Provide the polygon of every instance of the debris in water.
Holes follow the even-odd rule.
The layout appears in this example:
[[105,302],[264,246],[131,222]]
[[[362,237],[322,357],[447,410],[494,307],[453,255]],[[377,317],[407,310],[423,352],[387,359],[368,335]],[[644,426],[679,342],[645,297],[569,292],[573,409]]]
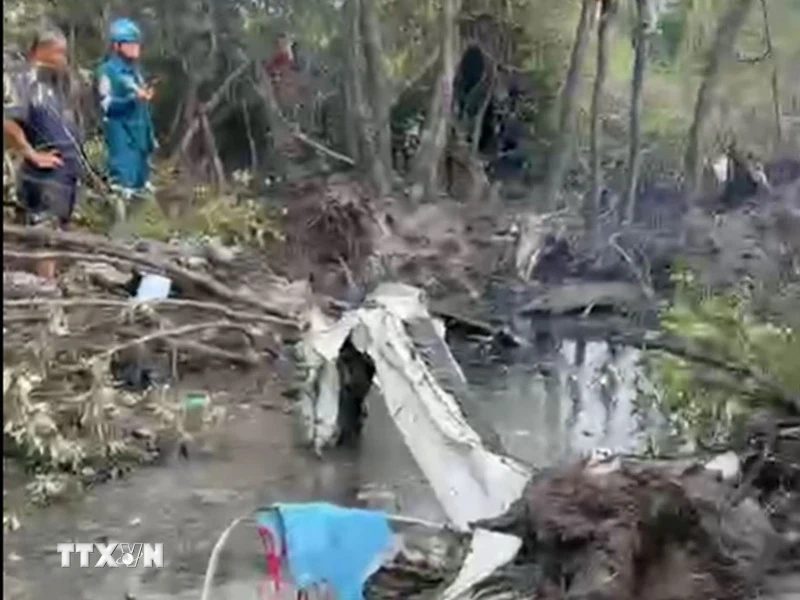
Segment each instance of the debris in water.
[[[529,468],[494,448],[490,449],[466,417],[459,402],[468,391],[465,378],[443,338],[442,331],[426,309],[424,293],[419,289],[400,284],[383,284],[359,308],[346,313],[336,322],[329,320],[317,309],[312,309],[307,320],[310,326],[300,345],[300,354],[305,372],[305,383],[301,396],[301,407],[309,440],[318,452],[341,438],[342,413],[352,415],[346,421],[358,429],[363,413],[363,404],[373,379],[377,381],[389,413],[451,522],[459,530],[468,532],[471,522],[500,514],[519,497],[530,474]],[[521,541],[510,535],[500,536],[475,532],[471,542],[470,560],[465,563],[453,587],[443,597],[452,597],[489,575],[513,557]],[[358,386],[349,385],[349,393],[342,394],[355,372]],[[342,368],[343,353],[350,368]]]

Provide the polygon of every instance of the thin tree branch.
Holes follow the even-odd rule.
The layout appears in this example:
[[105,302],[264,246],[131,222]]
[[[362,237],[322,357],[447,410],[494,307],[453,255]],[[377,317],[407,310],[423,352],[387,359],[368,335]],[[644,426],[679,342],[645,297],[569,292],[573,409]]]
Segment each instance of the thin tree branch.
[[231,302],[255,307],[277,317],[287,319],[287,323],[291,322],[284,310],[254,295],[234,292],[228,286],[206,275],[183,268],[167,260],[160,260],[153,256],[135,252],[129,248],[109,242],[100,236],[81,235],[69,232],[5,225],[3,229],[4,243],[12,239],[33,243],[38,247],[59,246],[86,250],[90,252],[56,251],[21,252],[4,248],[4,258],[36,260],[57,259],[92,261],[124,266],[139,265],[165,273],[181,285],[203,289],[220,298]]
[[179,156],[186,153],[193,137],[203,127],[202,117],[214,111],[225,96],[231,86],[240,75],[242,75],[252,62],[248,60],[242,63],[233,71],[229,74],[209,99],[198,108],[198,114],[193,115],[193,119],[187,130],[184,134],[178,147],[178,151],[173,158],[173,162]]
[[438,47],[427,54],[427,58],[421,65],[417,71],[409,78],[395,91],[391,106],[394,107],[399,101],[405,92],[415,87],[420,80],[424,78],[427,73],[437,64],[441,55],[441,48]]
[[242,331],[248,336],[252,335],[248,328],[240,324],[227,321],[215,321],[209,322],[197,323],[169,329],[155,331],[131,340],[117,344],[90,358],[90,360],[104,359],[109,358],[122,351],[135,346],[166,338],[183,336],[210,329],[226,329]]
[[134,299],[124,300],[91,297],[87,298],[52,299],[38,298],[3,300],[4,311],[19,308],[50,308],[54,307],[67,308],[86,308],[95,307],[118,308],[123,309],[141,305],[180,309],[187,308],[219,313],[232,320],[261,322],[273,324],[285,325],[289,323],[284,319],[261,314],[234,310],[222,304],[184,299],[174,299],[170,298],[139,301]]

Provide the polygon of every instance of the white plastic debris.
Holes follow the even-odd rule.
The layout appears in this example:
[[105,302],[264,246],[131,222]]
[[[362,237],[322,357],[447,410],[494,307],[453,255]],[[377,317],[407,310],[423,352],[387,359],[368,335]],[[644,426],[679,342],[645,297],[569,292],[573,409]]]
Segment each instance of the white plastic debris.
[[142,278],[135,298],[140,301],[145,300],[164,299],[168,297],[172,283],[170,279],[159,275],[151,274],[145,274]]
[[718,472],[721,480],[727,482],[733,482],[739,479],[741,468],[740,459],[736,453],[732,451],[728,451],[715,457],[705,465],[705,470]]
[[729,177],[730,164],[730,160],[727,155],[723,154],[716,159],[712,164],[712,168],[717,181],[720,185],[726,183]]

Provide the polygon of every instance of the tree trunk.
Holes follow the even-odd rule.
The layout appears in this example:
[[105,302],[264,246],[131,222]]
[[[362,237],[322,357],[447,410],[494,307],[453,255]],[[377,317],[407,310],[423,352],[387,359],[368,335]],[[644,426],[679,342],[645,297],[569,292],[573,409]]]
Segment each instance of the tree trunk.
[[766,0],[761,0],[761,5],[764,22],[764,32],[766,43],[766,52],[770,55],[770,59],[772,64],[771,83],[772,98],[773,104],[773,111],[775,122],[775,148],[779,150],[782,146],[783,138],[780,99],[779,74],[779,67],[778,58],[773,45],[769,20],[769,14]]
[[711,108],[713,98],[719,83],[723,61],[731,55],[736,38],[755,0],[732,0],[730,7],[720,20],[712,47],[709,50],[703,80],[698,91],[694,111],[693,121],[688,133],[688,141],[684,161],[687,195],[693,199],[699,192],[701,172],[701,159],[700,146],[704,125]]
[[361,22],[362,0],[348,0],[345,6],[348,32],[350,33],[350,41],[348,45],[347,60],[348,79],[351,95],[351,105],[347,108],[353,112],[359,142],[360,156],[359,167],[369,173],[371,179],[379,194],[384,195],[390,188],[388,178],[378,152],[370,126],[362,77],[362,59]]
[[[357,121],[354,108],[354,95],[352,82],[352,78],[349,73],[341,84],[344,101],[344,122],[343,139],[348,155],[352,157],[357,164],[362,164],[363,159],[357,131]],[[348,67],[348,73],[351,68]]]
[[496,80],[497,66],[492,59],[489,74],[485,77],[487,85],[483,86],[484,80],[477,84],[485,88],[485,94],[475,118],[472,131],[471,140],[471,153],[473,158],[477,158],[480,147],[481,136],[483,129],[483,123],[490,103],[493,97]]
[[181,99],[178,104],[176,111],[174,115],[165,139],[168,146],[171,146],[176,136],[181,123],[187,101],[185,99]]
[[424,130],[422,134],[413,170],[414,188],[411,196],[415,201],[434,197],[438,189],[438,180],[439,168],[447,142],[452,110],[453,83],[455,74],[455,17],[461,6],[456,7],[457,0],[443,0],[441,20],[442,32],[441,52],[442,68],[440,77],[432,96]]
[[187,96],[183,106],[183,110],[177,127],[175,133],[177,135],[183,125],[184,133],[178,141],[173,147],[169,163],[176,164],[183,158],[185,161],[184,152],[184,143],[188,144],[191,140],[190,137],[187,143],[185,133],[189,131],[193,125],[198,108],[200,104],[198,96],[198,82],[195,78],[190,76],[189,79]]
[[227,185],[224,169],[218,150],[215,138],[206,113],[201,116],[201,125],[206,145],[207,152],[213,168],[214,178],[219,189],[224,189]]
[[596,72],[592,96],[591,115],[590,151],[591,155],[591,186],[589,195],[585,198],[584,209],[587,230],[591,232],[595,230],[597,216],[599,212],[600,198],[602,187],[601,154],[601,103],[607,74],[609,46],[609,31],[616,9],[616,0],[601,0],[601,11],[598,29]]
[[635,54],[632,78],[631,100],[629,122],[629,142],[628,165],[624,195],[624,204],[623,223],[632,223],[635,216],[636,198],[641,159],[640,147],[641,143],[640,123],[642,94],[649,43],[649,30],[652,24],[649,23],[648,0],[636,0],[637,14],[637,24],[635,34]]
[[272,143],[272,153],[271,162],[274,169],[280,173],[285,173],[285,159],[282,153],[284,145],[288,139],[288,128],[275,95],[270,75],[257,63],[256,68],[256,81],[255,90],[262,100],[266,118]]
[[248,104],[246,99],[242,98],[241,103],[241,107],[249,148],[250,165],[251,173],[254,174],[258,168],[258,157],[256,143],[253,134],[249,112]]
[[580,74],[588,46],[592,17],[592,12],[595,8],[596,0],[582,0],[581,13],[572,50],[565,83],[562,89],[560,99],[560,109],[558,121],[558,132],[550,153],[545,180],[544,205],[547,210],[556,209],[557,197],[563,178],[572,137],[572,132],[577,104],[580,84]]
[[375,134],[375,141],[379,158],[383,164],[383,170],[389,174],[392,165],[391,156],[391,140],[390,117],[391,101],[390,92],[383,62],[383,51],[380,24],[375,1],[368,1],[361,4],[361,27],[366,64],[367,78],[370,83],[369,90],[369,101]]

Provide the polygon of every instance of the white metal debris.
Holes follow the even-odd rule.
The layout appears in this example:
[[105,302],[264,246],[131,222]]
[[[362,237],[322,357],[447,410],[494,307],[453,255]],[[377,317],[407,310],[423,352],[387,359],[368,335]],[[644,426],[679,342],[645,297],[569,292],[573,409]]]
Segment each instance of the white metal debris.
[[499,567],[512,561],[521,547],[522,540],[515,536],[490,531],[481,529],[477,529],[474,533],[469,552],[455,581],[440,595],[440,600],[455,600],[462,598],[469,597],[470,592],[478,584],[486,579]]
[[[528,467],[509,457],[489,451],[465,417],[455,397],[441,385],[415,347],[407,325],[414,320],[429,320],[440,338],[444,333],[428,312],[423,290],[400,284],[383,284],[359,308],[348,312],[337,322],[328,321],[316,310],[309,315],[309,329],[300,348],[308,372],[302,406],[308,438],[318,451],[335,438],[338,412],[339,384],[335,358],[348,337],[358,350],[371,358],[376,370],[375,381],[394,421],[411,453],[428,481],[451,523],[457,530],[468,531],[471,522],[500,515],[520,496],[531,474]],[[516,537],[478,530],[473,537],[469,555],[456,582],[441,598],[447,600],[462,597],[463,592],[513,558],[522,542]],[[455,378],[465,378],[448,350],[447,360]]]

